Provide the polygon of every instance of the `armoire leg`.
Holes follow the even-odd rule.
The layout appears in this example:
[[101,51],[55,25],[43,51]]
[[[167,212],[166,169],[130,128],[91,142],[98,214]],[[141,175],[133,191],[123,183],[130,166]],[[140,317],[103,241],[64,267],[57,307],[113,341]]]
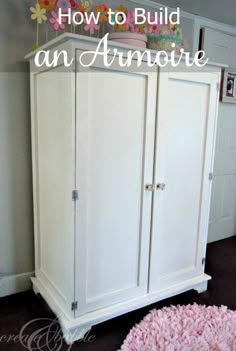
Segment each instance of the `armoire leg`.
[[203,293],[203,292],[207,291],[208,281],[205,281],[195,286],[194,289],[195,290],[199,293]]
[[85,326],[68,329],[65,328],[61,325],[64,339],[67,344],[70,345],[77,341],[83,341],[84,338],[84,341],[89,341],[89,338],[92,338],[92,335],[89,333],[92,327],[93,326],[89,326],[85,327]]

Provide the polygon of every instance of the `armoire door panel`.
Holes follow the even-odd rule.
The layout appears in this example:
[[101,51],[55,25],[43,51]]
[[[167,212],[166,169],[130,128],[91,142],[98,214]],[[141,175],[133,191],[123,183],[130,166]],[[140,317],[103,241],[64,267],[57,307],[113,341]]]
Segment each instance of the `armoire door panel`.
[[206,242],[210,194],[209,172],[211,171],[213,151],[217,94],[216,87],[217,75],[212,73],[183,73],[160,73],[160,81],[156,152],[155,175],[155,184],[165,184],[165,187],[157,187],[154,195],[150,280],[149,291],[155,291],[164,289],[199,274],[205,270],[201,260],[205,257],[205,247],[202,243]]
[[150,237],[151,205],[152,194],[145,191],[145,184],[152,182],[156,104],[157,72],[151,73],[137,73],[121,70],[116,61],[111,68],[105,68],[101,63],[97,62],[86,71],[82,67],[78,67],[76,82],[76,98],[77,102],[76,123],[77,132],[76,141],[76,171],[77,187],[79,191],[79,200],[76,205],[76,295],[80,306],[79,314],[126,300],[147,293],[149,243]]

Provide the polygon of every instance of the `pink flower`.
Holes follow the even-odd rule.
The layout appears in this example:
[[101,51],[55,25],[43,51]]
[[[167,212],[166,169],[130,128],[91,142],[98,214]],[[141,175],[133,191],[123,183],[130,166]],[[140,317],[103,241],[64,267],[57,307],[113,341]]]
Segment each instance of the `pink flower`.
[[77,1],[75,0],[70,0],[70,6],[72,10],[76,10],[78,5],[77,6]]
[[134,19],[135,21],[134,14],[134,10],[133,10],[129,12],[128,13],[126,17],[126,21],[125,23],[126,25],[128,30],[131,29],[131,30],[134,29]]
[[99,25],[95,23],[94,19],[90,18],[90,20],[88,23],[85,19],[86,26],[85,24],[84,30],[87,31],[91,32],[90,33],[90,34],[94,34],[95,30],[99,30]]
[[68,12],[68,9],[71,8],[71,4],[69,0],[58,0],[57,3],[58,8],[61,8],[61,11],[64,12]]
[[156,34],[161,28],[162,26],[158,24],[152,24],[154,25],[150,25],[148,29],[148,32],[152,34]]
[[61,24],[59,21],[59,14],[54,11],[51,12],[52,17],[49,20],[50,24],[53,24],[54,26],[54,30],[57,31],[60,29],[65,30],[65,24],[63,24],[67,22],[66,18],[62,17],[61,20]]
[[[154,24],[147,24],[148,31],[147,29],[147,31],[152,34],[156,34],[162,27],[164,25],[158,24],[160,23],[156,23]],[[150,21],[151,23],[155,22],[155,17],[148,12],[146,15],[147,21],[151,20]]]

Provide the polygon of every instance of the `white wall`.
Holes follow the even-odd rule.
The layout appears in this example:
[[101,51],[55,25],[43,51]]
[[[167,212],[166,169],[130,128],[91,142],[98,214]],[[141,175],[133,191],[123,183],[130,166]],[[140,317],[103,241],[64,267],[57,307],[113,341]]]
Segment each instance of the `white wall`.
[[28,98],[29,91],[28,76],[24,73],[6,73],[0,72],[0,175],[0,193],[1,191],[0,201],[0,275],[7,275],[25,272],[33,270],[32,235],[33,231],[32,218],[32,200],[31,183],[30,144],[29,127],[30,127]]
[[28,66],[24,61],[23,57],[30,48],[33,40],[31,24],[29,18],[28,8],[30,1],[22,1],[8,0],[8,2],[1,1],[0,24],[0,296],[23,289],[28,285],[25,281],[25,276],[20,274],[26,272],[32,272],[34,268],[33,245],[32,187],[31,170],[30,116]]

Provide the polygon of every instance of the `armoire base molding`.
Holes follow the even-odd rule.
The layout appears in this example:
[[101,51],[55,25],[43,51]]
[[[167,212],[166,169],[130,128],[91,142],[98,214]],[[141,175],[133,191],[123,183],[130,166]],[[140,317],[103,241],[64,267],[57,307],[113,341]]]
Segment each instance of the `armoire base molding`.
[[115,305],[85,314],[75,319],[68,319],[65,315],[59,304],[55,299],[52,293],[47,286],[46,286],[37,278],[32,278],[33,288],[35,294],[40,294],[45,300],[51,309],[58,317],[62,330],[64,338],[68,345],[80,339],[83,339],[92,327],[97,324],[118,316],[146,306],[151,304],[193,289],[200,293],[201,293],[207,290],[208,280],[212,279],[208,274],[203,274],[187,280],[179,284],[158,292],[158,293],[146,295]]

